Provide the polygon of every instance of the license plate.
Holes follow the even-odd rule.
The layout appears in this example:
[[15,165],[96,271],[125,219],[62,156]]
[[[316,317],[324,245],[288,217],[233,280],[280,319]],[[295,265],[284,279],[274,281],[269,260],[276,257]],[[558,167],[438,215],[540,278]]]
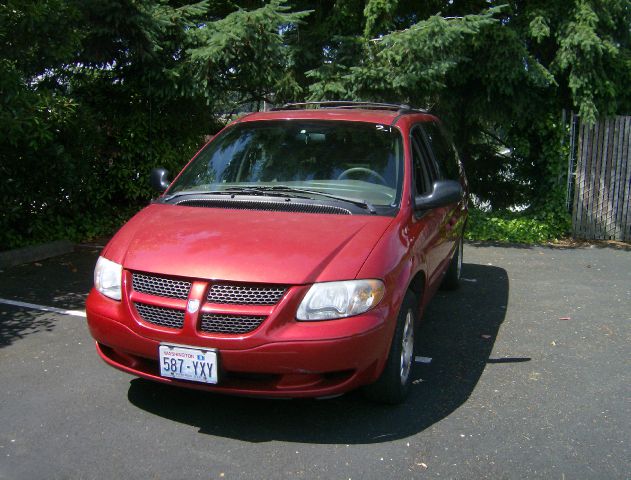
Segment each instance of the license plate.
[[218,383],[217,364],[217,353],[213,350],[185,347],[173,345],[161,344],[159,348],[159,359],[161,376],[172,378],[212,384]]

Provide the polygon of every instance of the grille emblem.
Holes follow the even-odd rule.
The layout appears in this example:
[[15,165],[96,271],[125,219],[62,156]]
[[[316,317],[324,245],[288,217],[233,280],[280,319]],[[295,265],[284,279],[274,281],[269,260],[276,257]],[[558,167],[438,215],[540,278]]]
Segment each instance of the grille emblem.
[[200,301],[195,299],[191,299],[190,301],[189,299],[187,306],[187,310],[190,314],[194,314],[199,309]]

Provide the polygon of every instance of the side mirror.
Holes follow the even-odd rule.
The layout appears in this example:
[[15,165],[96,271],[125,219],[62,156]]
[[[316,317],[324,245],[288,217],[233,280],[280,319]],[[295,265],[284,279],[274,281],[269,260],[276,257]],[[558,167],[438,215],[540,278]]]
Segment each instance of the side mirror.
[[415,197],[415,208],[418,210],[425,209],[429,209],[446,206],[458,202],[462,199],[464,193],[461,185],[459,182],[452,180],[441,180],[434,183],[432,192],[426,195],[420,195]]
[[151,172],[150,179],[152,188],[161,193],[165,191],[169,187],[170,183],[168,179],[169,172],[163,168],[154,168]]

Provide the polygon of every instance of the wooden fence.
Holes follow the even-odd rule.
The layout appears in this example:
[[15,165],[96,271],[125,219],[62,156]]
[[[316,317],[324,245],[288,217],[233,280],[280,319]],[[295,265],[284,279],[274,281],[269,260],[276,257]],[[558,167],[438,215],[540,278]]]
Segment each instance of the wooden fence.
[[582,124],[577,130],[578,142],[576,162],[574,193],[572,211],[574,237],[584,239],[605,239],[631,242],[631,117],[618,116],[590,125]]

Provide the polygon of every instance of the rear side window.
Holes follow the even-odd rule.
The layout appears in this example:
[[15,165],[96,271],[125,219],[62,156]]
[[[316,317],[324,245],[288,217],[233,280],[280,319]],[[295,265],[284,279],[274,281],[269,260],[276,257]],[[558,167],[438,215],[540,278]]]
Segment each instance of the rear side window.
[[448,139],[440,125],[434,122],[423,123],[423,128],[435,157],[440,177],[446,179],[459,180],[460,171],[457,153],[451,141]]
[[413,128],[411,138],[414,168],[414,180],[416,195],[425,195],[430,193],[436,176],[435,166],[428,154],[422,134],[419,128]]

